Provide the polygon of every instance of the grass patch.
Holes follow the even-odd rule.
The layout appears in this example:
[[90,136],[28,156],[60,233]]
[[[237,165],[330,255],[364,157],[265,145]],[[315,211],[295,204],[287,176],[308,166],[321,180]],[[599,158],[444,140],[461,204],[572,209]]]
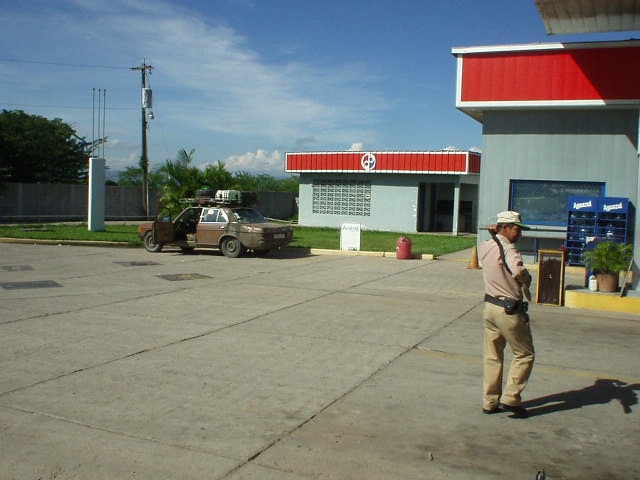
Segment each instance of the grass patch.
[[[93,232],[88,230],[87,224],[62,224],[26,225],[0,225],[0,237],[41,240],[80,241],[103,241],[124,243],[131,246],[141,246],[142,242],[138,237],[138,225],[114,224],[105,225],[105,231],[99,232]],[[437,256],[470,248],[476,244],[476,236],[459,236],[392,232],[370,231],[361,231],[361,251],[395,252],[397,239],[402,236],[408,236],[412,242],[412,253],[417,254],[432,254]],[[340,228],[323,228],[294,226],[294,241],[289,245],[293,247],[338,250],[340,246]]]
[[49,240],[102,241],[125,243],[132,246],[139,246],[143,244],[138,237],[137,225],[105,225],[105,231],[99,232],[89,231],[87,224],[63,224],[29,225],[10,225],[0,226],[0,237],[42,240]]
[[[437,256],[462,250],[473,247],[476,243],[476,236],[461,236],[426,234],[373,231],[361,231],[360,244],[360,250],[378,252],[395,252],[397,239],[402,236],[410,237],[412,244],[412,253],[417,254],[432,254]],[[340,229],[332,228],[321,228],[296,226],[292,246],[310,248],[339,250],[340,246]]]

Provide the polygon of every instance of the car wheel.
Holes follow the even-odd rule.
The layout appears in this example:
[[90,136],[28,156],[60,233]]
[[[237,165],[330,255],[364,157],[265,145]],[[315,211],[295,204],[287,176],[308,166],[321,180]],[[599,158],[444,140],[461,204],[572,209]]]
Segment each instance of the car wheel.
[[147,251],[154,253],[160,252],[163,248],[163,244],[159,244],[155,243],[153,236],[153,231],[149,231],[144,234],[143,240],[144,246]]
[[236,258],[240,256],[244,253],[244,247],[238,239],[234,238],[228,238],[222,241],[221,250],[223,254],[227,257],[232,258]]

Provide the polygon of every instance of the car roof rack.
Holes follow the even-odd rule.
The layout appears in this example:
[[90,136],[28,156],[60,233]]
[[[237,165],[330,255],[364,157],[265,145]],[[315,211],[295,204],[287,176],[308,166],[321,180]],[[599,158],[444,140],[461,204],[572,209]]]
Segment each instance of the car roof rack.
[[[196,197],[188,198],[181,198],[180,203],[186,203],[193,206],[230,206],[249,207],[254,206],[257,202],[257,196],[256,192],[250,191],[228,190],[217,190],[212,197],[213,190],[208,190],[205,192],[209,195],[197,195]],[[200,191],[197,193],[205,193]]]

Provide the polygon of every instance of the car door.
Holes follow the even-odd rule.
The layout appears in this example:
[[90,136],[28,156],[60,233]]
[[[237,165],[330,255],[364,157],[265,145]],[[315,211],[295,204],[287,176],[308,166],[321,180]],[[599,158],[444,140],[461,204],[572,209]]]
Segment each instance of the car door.
[[196,236],[198,245],[203,246],[211,246],[216,247],[219,245],[221,237],[226,233],[228,224],[228,219],[225,213],[222,209],[215,207],[206,207],[208,208],[203,208],[197,230]]
[[175,234],[174,224],[169,209],[164,207],[159,210],[153,223],[153,235],[155,243],[160,244],[165,244],[172,243],[175,238],[174,234]]

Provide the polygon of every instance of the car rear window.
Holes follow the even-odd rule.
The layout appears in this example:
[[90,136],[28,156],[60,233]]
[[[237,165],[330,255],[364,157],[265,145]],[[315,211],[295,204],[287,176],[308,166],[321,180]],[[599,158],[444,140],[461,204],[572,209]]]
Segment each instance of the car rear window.
[[239,223],[263,223],[267,221],[263,215],[256,210],[251,208],[240,208],[232,210],[236,218]]

